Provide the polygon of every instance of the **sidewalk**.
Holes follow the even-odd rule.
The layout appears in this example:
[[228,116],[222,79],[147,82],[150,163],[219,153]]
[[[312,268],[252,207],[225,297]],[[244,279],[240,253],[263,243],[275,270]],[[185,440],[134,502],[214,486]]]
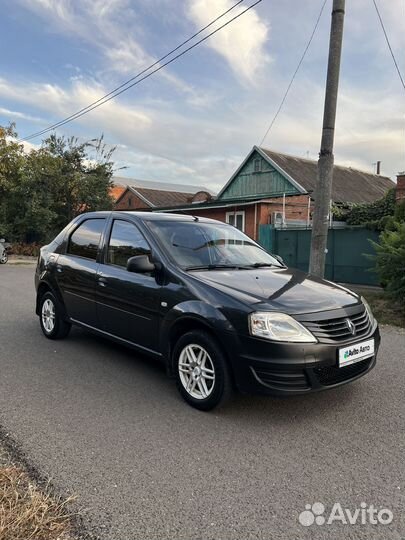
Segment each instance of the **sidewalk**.
[[14,255],[9,255],[9,258],[7,263],[5,264],[24,265],[26,264],[31,265],[36,264],[37,260],[37,257],[32,256]]

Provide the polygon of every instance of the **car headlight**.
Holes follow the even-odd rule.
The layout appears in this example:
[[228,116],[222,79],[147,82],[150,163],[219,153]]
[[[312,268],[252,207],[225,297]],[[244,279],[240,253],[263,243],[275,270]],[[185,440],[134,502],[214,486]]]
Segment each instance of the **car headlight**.
[[361,296],[361,300],[366,310],[371,324],[374,324],[374,321],[375,319],[371,309],[368,303],[363,296],[362,298]]
[[269,339],[270,340],[289,342],[298,342],[315,343],[317,341],[313,334],[292,317],[286,314],[274,312],[256,312],[249,315],[249,328],[251,335]]

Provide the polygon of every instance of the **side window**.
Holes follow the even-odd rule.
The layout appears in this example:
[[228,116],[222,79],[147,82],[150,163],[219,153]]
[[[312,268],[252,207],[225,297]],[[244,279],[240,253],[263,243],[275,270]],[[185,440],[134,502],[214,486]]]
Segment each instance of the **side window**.
[[89,259],[96,260],[100,240],[105,224],[105,219],[88,219],[81,224],[73,233],[70,238],[68,246],[67,253]]
[[126,221],[120,220],[114,220],[109,243],[107,257],[107,263],[109,264],[121,266],[126,268],[128,259],[134,256],[148,254],[152,251],[151,250],[143,235],[135,225]]

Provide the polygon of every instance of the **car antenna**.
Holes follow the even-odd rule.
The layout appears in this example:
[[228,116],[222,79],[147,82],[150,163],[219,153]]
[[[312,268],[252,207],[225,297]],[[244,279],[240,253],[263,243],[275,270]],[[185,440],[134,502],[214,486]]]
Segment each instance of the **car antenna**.
[[193,216],[194,221],[197,222],[199,221],[199,218],[197,216]]

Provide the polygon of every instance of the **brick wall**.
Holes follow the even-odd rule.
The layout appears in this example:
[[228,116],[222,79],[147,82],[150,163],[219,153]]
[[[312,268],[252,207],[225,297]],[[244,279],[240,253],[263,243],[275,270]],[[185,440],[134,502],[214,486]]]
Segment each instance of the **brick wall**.
[[252,238],[255,239],[257,238],[257,232],[255,232],[254,221],[255,223],[255,209],[254,205],[250,206],[235,206],[223,208],[197,209],[193,211],[181,211],[180,213],[188,214],[218,220],[226,223],[226,212],[245,211],[245,233]]
[[[298,195],[296,196],[292,196],[286,197],[285,214],[286,219],[301,220],[307,221],[308,209],[308,195]],[[271,199],[271,202],[266,203],[262,203],[264,207],[262,211],[261,220],[261,224],[271,223],[272,214],[275,212],[283,212],[283,197]],[[313,201],[311,201],[310,211],[313,212]]]
[[398,202],[405,200],[405,173],[397,174],[396,200]]
[[[270,224],[273,212],[282,212],[283,206],[283,197],[271,199],[271,202],[260,202],[247,206],[233,206],[222,208],[216,208],[198,209],[187,211],[181,211],[181,213],[205,217],[221,221],[226,223],[226,213],[236,211],[245,211],[245,233],[252,238],[256,240],[258,239],[259,224]],[[307,215],[308,195],[286,196],[286,219],[294,219],[307,220]],[[311,210],[313,204],[311,201]]]
[[150,207],[141,199],[132,192],[128,190],[118,202],[114,206],[114,210],[150,210]]

